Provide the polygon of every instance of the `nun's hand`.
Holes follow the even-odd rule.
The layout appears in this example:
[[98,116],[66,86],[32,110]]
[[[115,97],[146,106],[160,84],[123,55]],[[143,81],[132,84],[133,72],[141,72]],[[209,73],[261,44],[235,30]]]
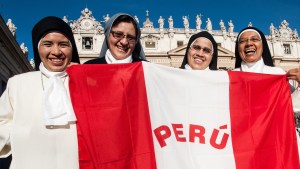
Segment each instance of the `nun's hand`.
[[295,80],[299,83],[297,84],[300,84],[300,68],[293,68],[295,69],[291,69],[287,72],[286,76],[287,74],[287,79],[291,80]]

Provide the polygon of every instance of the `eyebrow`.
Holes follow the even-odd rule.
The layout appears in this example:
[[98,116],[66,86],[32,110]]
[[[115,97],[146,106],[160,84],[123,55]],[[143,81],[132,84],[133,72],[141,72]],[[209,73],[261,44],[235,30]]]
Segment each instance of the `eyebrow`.
[[253,36],[243,37],[239,38],[242,39],[255,38],[253,37],[260,39],[260,36],[256,35],[251,35]]
[[211,50],[213,49],[213,46],[209,47],[209,44],[208,46],[206,45],[193,44],[190,46],[198,46],[202,48],[207,48]]
[[[57,41],[57,43],[70,43],[70,41],[68,40],[60,40],[62,41]],[[53,43],[55,41],[51,40],[42,40],[40,41],[44,43],[45,42],[49,42]]]

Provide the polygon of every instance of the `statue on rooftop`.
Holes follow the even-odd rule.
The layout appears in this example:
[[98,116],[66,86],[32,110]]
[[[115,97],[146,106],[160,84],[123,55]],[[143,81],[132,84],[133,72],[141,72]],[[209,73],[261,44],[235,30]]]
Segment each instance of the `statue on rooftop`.
[[212,24],[210,18],[207,18],[206,25],[207,32],[208,31],[212,31]]
[[201,18],[202,15],[200,14],[201,15],[196,15],[196,30],[200,30],[201,28],[202,21]]
[[189,27],[189,22],[187,16],[183,16],[183,21],[185,29],[188,29]]
[[233,33],[234,27],[234,25],[231,19],[228,23],[228,28],[229,26],[228,31],[228,32]]
[[103,16],[104,21],[106,22],[110,19],[109,14],[106,14],[106,16]]
[[158,18],[159,28],[162,29],[164,28],[164,17],[163,19],[161,15],[159,19]]
[[221,19],[219,24],[222,31],[225,32],[226,32],[226,28],[224,23],[222,19]]
[[16,31],[17,27],[13,24],[11,19],[8,19],[8,22],[6,24],[13,35],[14,37],[16,35]]
[[171,15],[168,19],[169,27],[169,29],[173,29],[174,28],[173,23],[173,19]]

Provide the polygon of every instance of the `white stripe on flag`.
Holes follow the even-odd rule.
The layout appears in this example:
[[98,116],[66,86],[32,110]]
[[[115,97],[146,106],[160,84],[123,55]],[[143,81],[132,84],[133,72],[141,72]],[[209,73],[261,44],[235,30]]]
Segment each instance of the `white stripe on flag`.
[[[158,169],[218,169],[223,168],[232,169],[236,168],[233,154],[231,138],[226,139],[226,137],[231,135],[229,104],[229,80],[227,72],[217,71],[205,72],[203,71],[172,69],[168,67],[146,62],[143,62],[143,66],[145,77],[148,102],[154,141],[156,161]],[[224,139],[222,144],[222,138]]]

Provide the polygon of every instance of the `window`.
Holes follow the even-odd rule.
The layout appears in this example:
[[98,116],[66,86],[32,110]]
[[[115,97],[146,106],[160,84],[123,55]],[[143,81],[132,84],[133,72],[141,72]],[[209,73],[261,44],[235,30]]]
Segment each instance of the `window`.
[[91,37],[83,37],[82,40],[82,49],[86,49],[89,50],[93,49],[93,38]]
[[177,47],[183,46],[183,41],[177,41]]
[[148,48],[155,48],[156,46],[155,42],[149,41],[147,42],[145,42],[145,47]]
[[291,54],[290,44],[283,44],[284,50],[284,54]]

